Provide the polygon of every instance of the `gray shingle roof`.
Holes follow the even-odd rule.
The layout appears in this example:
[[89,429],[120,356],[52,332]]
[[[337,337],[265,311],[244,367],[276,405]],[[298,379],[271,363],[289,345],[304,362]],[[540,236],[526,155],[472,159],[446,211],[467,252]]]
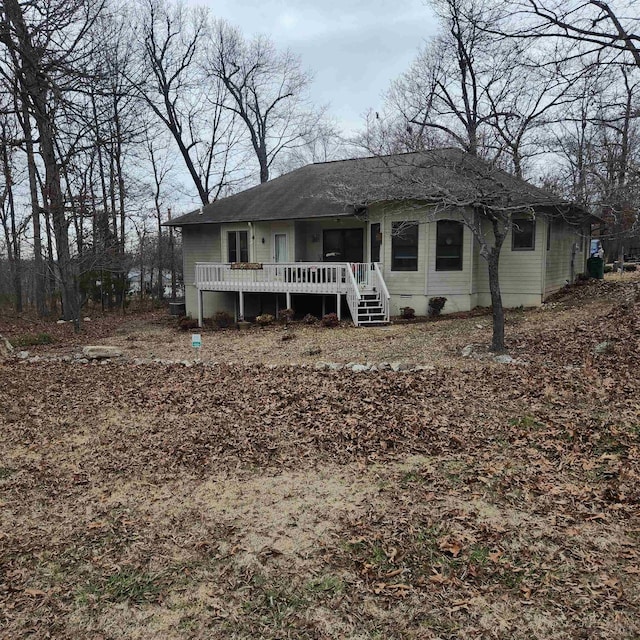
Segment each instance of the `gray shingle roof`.
[[585,212],[551,194],[490,165],[484,161],[457,149],[438,149],[430,151],[311,164],[239,193],[219,200],[173,220],[167,225],[176,226],[220,222],[233,222],[304,219],[353,215],[355,206],[383,202],[407,200],[439,203],[446,202],[453,206],[486,206],[508,210],[528,207],[547,210],[562,209],[563,215],[584,216]]

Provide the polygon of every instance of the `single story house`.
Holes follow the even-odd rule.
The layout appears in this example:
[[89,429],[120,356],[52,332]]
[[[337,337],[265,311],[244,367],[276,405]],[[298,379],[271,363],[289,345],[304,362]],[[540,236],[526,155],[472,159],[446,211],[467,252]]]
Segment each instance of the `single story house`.
[[480,238],[493,239],[492,218],[498,217],[506,233],[498,273],[505,307],[535,306],[584,271],[589,248],[589,219],[583,210],[459,150],[439,150],[311,164],[254,187],[211,203],[166,224],[182,229],[186,312],[201,321],[222,309],[243,318],[284,308],[299,308],[310,295],[322,301],[322,311],[349,311],[356,326],[384,322],[407,306],[419,314],[426,314],[431,297],[446,297],[445,314],[491,305],[487,262],[482,256]]

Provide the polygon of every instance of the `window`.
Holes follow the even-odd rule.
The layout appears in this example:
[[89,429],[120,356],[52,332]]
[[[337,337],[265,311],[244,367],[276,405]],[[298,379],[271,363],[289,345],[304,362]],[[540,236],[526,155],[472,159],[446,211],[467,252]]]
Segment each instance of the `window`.
[[463,269],[463,246],[464,228],[462,223],[456,221],[446,220],[441,220],[437,222],[436,244],[436,271],[458,271]]
[[380,252],[382,239],[381,228],[380,223],[372,223],[370,226],[370,262],[380,262]]
[[547,231],[546,246],[546,250],[550,252],[551,246],[552,224],[552,222],[549,218],[547,221]]
[[392,247],[392,260],[391,269],[394,271],[418,271],[418,247],[419,229],[418,222],[414,221],[404,222],[393,222],[391,243]]
[[248,231],[230,231],[228,234],[228,262],[249,262],[248,241]]
[[512,224],[512,250],[535,250],[535,220],[529,219],[513,219]]

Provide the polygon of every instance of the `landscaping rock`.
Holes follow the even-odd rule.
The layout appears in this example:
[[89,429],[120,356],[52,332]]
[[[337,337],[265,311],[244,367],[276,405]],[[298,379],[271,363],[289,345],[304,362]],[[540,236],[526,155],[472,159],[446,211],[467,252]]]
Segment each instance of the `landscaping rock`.
[[4,337],[0,335],[0,357],[7,357],[13,354],[14,349],[9,340]]
[[20,359],[25,359],[29,358],[30,354],[29,351],[20,351],[19,353],[18,351],[17,357]]
[[594,349],[594,354],[599,355],[605,354],[613,352],[614,343],[610,341],[605,341],[596,345]]
[[65,322],[67,321],[60,319],[62,320],[59,320],[55,323],[59,325],[67,323]]
[[388,362],[380,362],[377,366],[378,370],[383,371],[390,370],[391,368],[391,364]]
[[84,357],[93,360],[98,360],[117,357],[121,357],[123,354],[119,348],[112,346],[99,346],[96,345],[92,346],[84,346],[82,352]]
[[309,345],[302,353],[303,356],[311,356],[318,355],[322,353],[322,351],[318,346],[314,345]]
[[360,364],[356,364],[351,367],[351,368],[353,372],[360,373],[365,372],[370,370],[370,367],[366,365]]
[[317,370],[325,370],[329,369],[330,365],[330,363],[322,361],[317,361],[313,367]]
[[509,364],[514,363],[517,361],[515,359],[507,354],[499,354],[501,355],[497,355],[493,358],[495,362],[503,364]]
[[390,366],[391,366],[391,370],[395,372],[407,371],[411,368],[408,364],[400,362],[392,362]]
[[474,345],[468,345],[463,348],[461,353],[462,357],[469,357],[473,355],[474,351]]

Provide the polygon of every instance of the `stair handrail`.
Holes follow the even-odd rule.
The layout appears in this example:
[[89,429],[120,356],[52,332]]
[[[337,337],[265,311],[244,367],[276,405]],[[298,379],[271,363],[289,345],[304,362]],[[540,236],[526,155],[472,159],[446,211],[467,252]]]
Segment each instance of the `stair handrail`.
[[359,302],[361,299],[360,291],[353,272],[353,263],[347,262],[345,267],[346,273],[345,281],[350,285],[347,289],[346,297],[350,312],[355,326],[358,326],[358,312]]
[[390,305],[390,294],[379,267],[379,263],[373,262],[373,267],[376,283],[380,288],[380,301],[384,315],[385,321],[389,321]]

